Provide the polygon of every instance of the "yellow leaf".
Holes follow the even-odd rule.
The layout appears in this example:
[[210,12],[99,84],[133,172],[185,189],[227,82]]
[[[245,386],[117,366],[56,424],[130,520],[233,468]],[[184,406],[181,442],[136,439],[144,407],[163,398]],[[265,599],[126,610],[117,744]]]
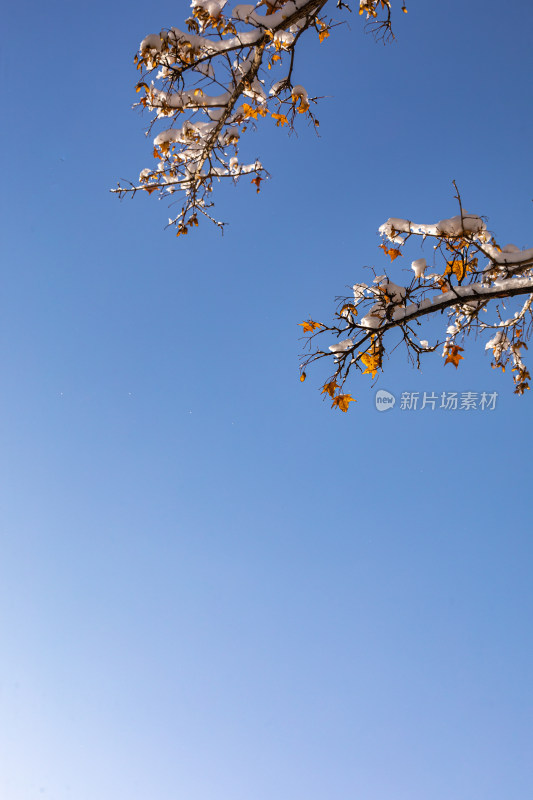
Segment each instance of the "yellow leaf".
[[278,128],[281,124],[282,128],[285,124],[288,124],[288,120],[286,116],[282,114],[280,114],[272,113],[272,118],[276,121],[276,125]]
[[360,360],[364,364],[366,368],[362,374],[371,374],[373,379],[381,365],[381,355],[379,352],[375,353],[368,352],[361,355]]
[[321,393],[325,394],[329,394],[329,396],[333,398],[336,390],[339,387],[335,379],[327,383],[323,386]]
[[355,402],[357,401],[348,394],[342,394],[344,395],[339,395],[333,399],[332,408],[335,407],[339,408],[341,411],[346,412],[348,411],[349,403],[351,402]]
[[385,254],[390,256],[391,260],[392,263],[397,257],[402,256],[402,254],[400,250],[395,248],[387,248],[387,246],[381,243],[380,248],[384,250]]
[[455,259],[447,262],[447,265],[443,275],[450,275],[455,274],[459,282],[462,281],[468,272],[473,272],[477,269],[478,263],[478,258],[475,257],[465,264],[462,259]]
[[255,109],[248,104],[244,103],[243,106],[242,106],[245,118],[251,117],[255,119],[257,119],[257,109]]
[[259,107],[255,108],[246,103],[243,103],[242,108],[244,113],[244,117],[246,118],[250,117],[254,119],[258,119],[258,115],[262,116],[266,116],[268,112],[263,108]]
[[344,312],[348,312],[355,315],[359,315],[356,307],[352,304],[349,303],[344,305],[343,306],[340,312],[340,316],[344,316]]
[[298,324],[303,327],[303,331],[304,333],[308,332],[312,332],[314,330],[322,327],[322,324],[311,320],[308,320]]
[[306,373],[304,372],[302,372],[300,376],[300,381],[303,382],[305,381],[306,377]]
[[464,351],[461,347],[454,345],[449,349],[447,357],[445,361],[445,365],[448,363],[452,363],[457,368],[460,360],[463,360],[463,356],[460,355],[460,351]]
[[317,19],[316,21],[319,27],[319,42],[323,42],[326,37],[327,39],[330,35],[328,27],[326,24]]
[[460,260],[454,260],[447,262],[447,266],[442,276],[455,274],[459,282],[463,280],[465,276],[467,271],[467,267],[463,264],[463,261],[459,259]]

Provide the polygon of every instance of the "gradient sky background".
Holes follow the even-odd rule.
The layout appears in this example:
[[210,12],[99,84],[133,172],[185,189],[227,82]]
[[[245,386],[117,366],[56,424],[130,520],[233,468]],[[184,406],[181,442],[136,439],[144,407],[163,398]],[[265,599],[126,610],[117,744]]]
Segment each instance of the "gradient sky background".
[[391,215],[431,222],[456,213],[451,180],[457,179],[468,211],[487,215],[502,244],[533,245],[531,146],[532,5],[490,1],[408,2],[409,14],[396,13],[397,42],[384,48],[372,40],[355,14],[322,45],[309,36],[295,77],[313,94],[328,95],[319,109],[321,139],[304,126],[291,139],[270,124],[248,142],[250,158],[260,157],[273,176],[258,196],[248,182],[218,192],[218,214],[230,223],[223,238],[205,225],[185,239],[164,231],[168,208],[152,196],[120,203],[107,189],[152,162],[141,119],[131,108],[137,74],[131,60],[143,35],[184,21],[187,3],[37,2],[10,3],[3,13],[2,237],[1,334],[0,795],[7,800],[474,800],[530,800],[533,790],[531,451],[531,396],[513,396],[511,377],[493,371],[482,341],[472,342],[458,371],[434,355],[417,374],[398,350],[377,387],[399,391],[497,391],[495,412],[376,412],[371,382],[353,381],[350,413],[330,411],[317,389],[326,375],[317,367],[302,386],[298,379],[300,320],[329,316],[335,296],[365,276],[363,264],[384,265],[376,230]]

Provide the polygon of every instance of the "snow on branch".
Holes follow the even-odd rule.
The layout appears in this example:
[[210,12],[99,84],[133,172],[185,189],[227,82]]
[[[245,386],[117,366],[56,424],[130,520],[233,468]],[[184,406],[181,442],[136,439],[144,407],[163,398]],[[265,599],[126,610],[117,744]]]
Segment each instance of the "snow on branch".
[[[333,0],[265,0],[254,5],[237,5],[230,11],[225,0],[191,0],[192,13],[185,21],[186,31],[173,27],[145,37],[134,60],[141,75],[135,89],[141,96],[137,105],[152,115],[147,134],[153,134],[155,124],[166,126],[153,137],[154,166],[142,169],[138,180],[111,190],[121,197],[141,191],[167,198],[177,193],[182,202],[181,210],[168,222],[181,235],[198,225],[199,217],[204,216],[222,228],[224,224],[213,216],[212,192],[216,183],[225,178],[237,182],[242,176],[251,176],[251,182],[259,193],[261,183],[268,174],[259,159],[240,161],[240,144],[243,134],[252,127],[267,121],[279,128],[293,129],[296,118],[301,114],[315,129],[319,124],[311,109],[317,102],[304,86],[293,82],[298,41],[306,31],[313,30],[321,43],[330,35],[332,20],[323,15],[324,8]],[[391,33],[390,0],[361,0],[359,10],[383,35]],[[337,0],[337,7],[350,8]]]
[[[429,225],[414,223],[406,219],[390,218],[379,229],[382,239],[380,247],[396,268],[403,253],[402,249],[413,236],[431,242],[431,265],[424,257],[411,261],[412,277],[408,285],[394,283],[386,268],[369,283],[358,283],[353,286],[353,296],[341,298],[333,323],[327,324],[309,319],[301,324],[308,337],[301,367],[301,380],[305,380],[307,368],[316,361],[326,359],[333,363],[333,372],[323,385],[322,393],[333,398],[333,406],[345,411],[354,398],[344,390],[350,373],[357,372],[375,377],[383,371],[385,353],[403,342],[410,359],[419,369],[422,357],[440,348],[446,363],[458,367],[465,349],[460,346],[469,335],[490,332],[484,348],[492,354],[491,366],[503,370],[511,363],[516,394],[522,394],[530,387],[531,378],[522,358],[533,328],[533,248],[521,249],[511,244],[500,248],[480,216],[466,213],[457,191],[460,214]],[[446,314],[443,335],[430,344],[421,329],[423,322]],[[318,347],[325,337],[328,343]]]

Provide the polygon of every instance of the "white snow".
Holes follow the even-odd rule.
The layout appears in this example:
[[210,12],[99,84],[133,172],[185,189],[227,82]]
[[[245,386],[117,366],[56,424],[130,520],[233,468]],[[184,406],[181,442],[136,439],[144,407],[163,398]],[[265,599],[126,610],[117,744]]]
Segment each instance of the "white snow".
[[287,31],[277,31],[274,36],[274,42],[278,44],[283,48],[288,48],[294,41],[294,35]]
[[368,314],[360,319],[359,324],[362,327],[370,329],[374,329],[379,327],[382,321],[380,317],[372,314]]
[[441,220],[437,223],[425,224],[413,223],[408,220],[399,218],[389,218],[379,229],[379,233],[391,241],[398,243],[403,243],[403,237],[398,235],[411,233],[426,236],[447,236],[454,237],[466,234],[472,235],[476,238],[483,239],[486,230],[483,221],[478,215],[463,213],[463,218],[459,215],[451,218]]
[[363,299],[365,297],[365,293],[368,287],[365,283],[360,283],[353,285],[353,289],[354,297],[356,303]]
[[465,233],[478,233],[485,229],[483,221],[479,216],[463,212],[463,216],[458,215],[448,219],[442,220],[437,223],[437,229],[440,234],[453,237],[462,235]]
[[353,340],[349,338],[337,343],[333,345],[329,346],[329,350],[334,353],[342,353],[348,351],[353,345]]
[[413,261],[411,266],[415,274],[415,278],[420,279],[424,276],[424,273],[427,266],[426,259],[422,258]]

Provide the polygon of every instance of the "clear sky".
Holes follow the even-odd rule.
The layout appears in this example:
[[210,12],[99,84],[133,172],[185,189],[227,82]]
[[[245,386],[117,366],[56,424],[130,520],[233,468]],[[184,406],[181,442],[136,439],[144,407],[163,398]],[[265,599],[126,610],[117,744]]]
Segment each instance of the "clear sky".
[[[169,210],[153,196],[120,202],[107,189],[153,162],[135,102],[133,56],[142,36],[184,22],[186,2],[28,2],[5,7],[3,45],[1,357],[0,794],[6,800],[473,800],[529,800],[533,795],[531,396],[513,396],[511,377],[493,371],[482,341],[470,343],[458,371],[435,354],[418,374],[397,351],[376,388],[361,378],[349,387],[358,402],[344,415],[320,400],[321,368],[299,383],[300,321],[328,317],[344,288],[365,277],[364,264],[385,265],[376,230],[391,215],[429,223],[456,213],[451,182],[457,180],[468,212],[487,215],[501,242],[532,247],[532,6],[484,0],[410,1],[408,16],[396,11],[397,42],[385,47],[366,35],[357,14],[320,46],[313,36],[303,49],[295,78],[313,94],[326,96],[319,110],[321,139],[304,126],[291,139],[271,124],[248,141],[250,158],[260,157],[272,176],[258,196],[248,182],[219,191],[218,214],[230,223],[224,236],[206,226],[180,240],[164,229]],[[499,393],[494,411],[375,411],[376,390]]]

